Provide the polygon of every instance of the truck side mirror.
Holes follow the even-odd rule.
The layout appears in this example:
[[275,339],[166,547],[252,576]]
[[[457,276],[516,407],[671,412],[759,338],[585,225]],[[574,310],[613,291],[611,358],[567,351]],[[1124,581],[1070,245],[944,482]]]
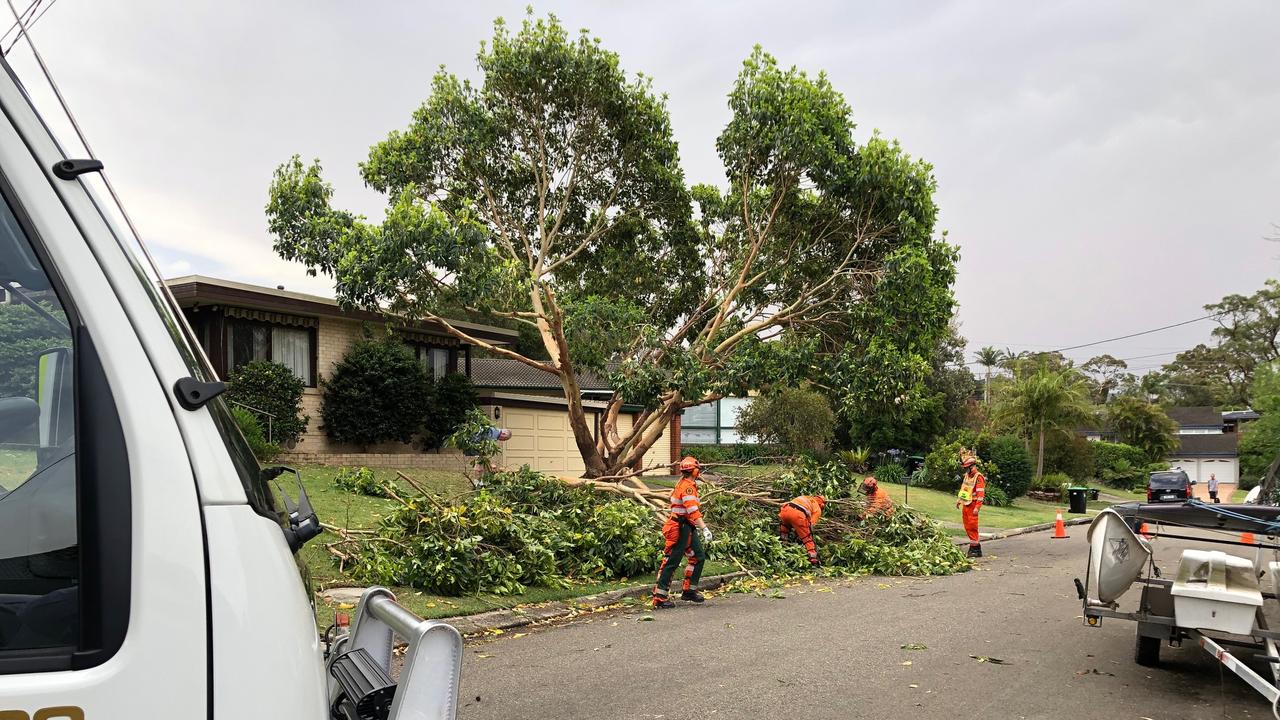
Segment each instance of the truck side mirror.
[[38,445],[43,448],[60,446],[70,439],[74,429],[74,418],[72,382],[73,372],[72,350],[68,348],[53,348],[42,353],[37,359],[36,401],[39,418]]
[[[297,469],[285,466],[273,466],[262,470],[264,478],[274,483],[285,506],[287,517],[288,527],[282,529],[291,552],[295,553],[307,542],[320,534],[323,530],[317,515],[310,502]],[[286,473],[292,473],[295,478],[298,496],[295,502],[279,484],[278,477]]]

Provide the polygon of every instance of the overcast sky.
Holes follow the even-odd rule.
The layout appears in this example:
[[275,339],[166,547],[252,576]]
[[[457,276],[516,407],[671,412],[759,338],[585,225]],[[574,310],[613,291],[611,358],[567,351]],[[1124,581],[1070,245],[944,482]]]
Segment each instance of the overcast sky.
[[[869,3],[538,2],[535,11],[557,13],[569,28],[587,27],[620,55],[627,71],[643,71],[666,94],[689,181],[724,183],[713,141],[727,120],[726,92],[753,44],[760,43],[784,63],[827,72],[853,108],[860,139],[876,128],[935,165],[941,226],[963,252],[956,291],[970,352],[986,344],[1023,350],[1073,345],[1195,318],[1226,293],[1251,293],[1280,268],[1280,244],[1264,241],[1280,218],[1280,4],[1270,1],[1221,3],[1007,2]],[[332,295],[330,284],[273,255],[263,213],[271,170],[294,153],[322,160],[340,205],[378,219],[384,199],[362,185],[355,166],[388,131],[406,126],[438,65],[474,78],[474,55],[498,14],[518,22],[527,3],[348,2],[305,0],[243,2],[58,0],[32,34],[166,274],[200,273]],[[1212,324],[1203,323],[1069,354],[1160,355],[1130,362],[1137,369],[1160,364],[1206,336]],[[9,59],[32,87],[34,67],[21,45]]]

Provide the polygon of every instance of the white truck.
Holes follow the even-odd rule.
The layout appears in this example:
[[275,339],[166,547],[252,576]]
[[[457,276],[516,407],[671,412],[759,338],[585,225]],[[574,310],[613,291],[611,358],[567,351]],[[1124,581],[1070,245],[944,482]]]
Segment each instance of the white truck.
[[[462,641],[452,626],[417,619],[380,588],[369,591],[355,612],[350,634],[338,639],[327,656],[315,625],[313,595],[294,553],[320,529],[294,473],[280,468],[260,469],[218,395],[223,389],[155,270],[93,191],[102,163],[65,155],[6,62],[0,62],[0,287],[6,304],[0,314],[0,718],[7,720],[163,718],[450,718],[455,715]],[[398,685],[391,680],[393,633],[409,643]]]

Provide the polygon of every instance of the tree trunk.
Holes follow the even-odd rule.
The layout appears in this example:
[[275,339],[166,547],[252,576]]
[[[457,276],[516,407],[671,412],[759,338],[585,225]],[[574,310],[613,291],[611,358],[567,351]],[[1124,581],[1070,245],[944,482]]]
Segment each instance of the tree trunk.
[[1039,445],[1036,474],[1036,479],[1040,480],[1043,476],[1044,450],[1045,439],[1044,420],[1042,417],[1039,424]]
[[985,372],[984,387],[983,385],[984,393],[984,404],[989,405],[990,401],[989,396],[989,386],[991,375],[991,371],[990,367],[987,367]]

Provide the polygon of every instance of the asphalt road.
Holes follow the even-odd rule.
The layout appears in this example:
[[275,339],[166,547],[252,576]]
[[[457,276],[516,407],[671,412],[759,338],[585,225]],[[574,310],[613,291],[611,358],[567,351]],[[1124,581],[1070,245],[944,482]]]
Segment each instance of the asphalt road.
[[[658,614],[624,609],[517,636],[513,631],[467,647],[459,716],[465,720],[536,718],[584,719],[821,718],[1069,718],[1073,720],[1271,718],[1270,708],[1260,697],[1196,646],[1162,650],[1162,668],[1147,669],[1132,663],[1134,624],[1110,619],[1099,628],[1083,627],[1071,578],[1083,575],[1087,548],[1083,527],[1073,527],[1070,540],[1053,540],[1044,532],[985,544],[988,555],[973,573],[934,579],[863,578],[786,588],[780,600],[745,594],[718,595],[702,606],[687,604]],[[1178,552],[1171,540],[1156,555],[1171,573]],[[981,662],[972,656],[1000,659],[1003,663]],[[1121,601],[1135,602],[1135,590]],[[903,649],[917,643],[928,649]]]

